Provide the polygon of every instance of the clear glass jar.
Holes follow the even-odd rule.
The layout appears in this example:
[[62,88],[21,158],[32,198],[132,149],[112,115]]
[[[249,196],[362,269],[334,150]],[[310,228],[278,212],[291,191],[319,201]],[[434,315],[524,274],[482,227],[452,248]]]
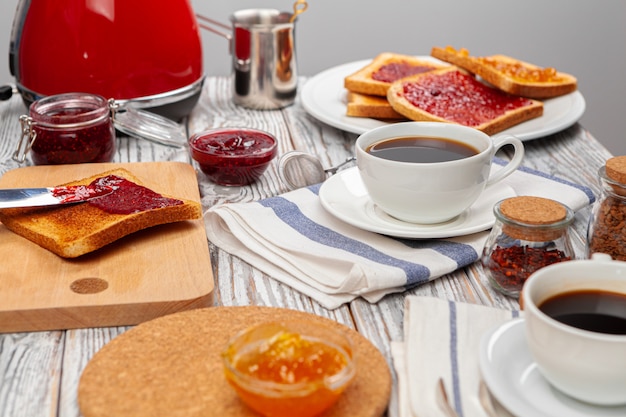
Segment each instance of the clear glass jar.
[[79,163],[108,162],[112,160],[115,152],[115,131],[111,115],[111,108],[108,100],[98,95],[82,93],[68,93],[48,96],[33,102],[29,108],[29,115],[19,118],[22,125],[22,138],[14,155],[14,159],[23,162],[29,151],[34,164],[39,165],[74,164]]
[[494,207],[495,223],[485,244],[481,258],[481,262],[492,286],[505,295],[518,298],[524,283],[532,273],[541,268],[554,263],[572,260],[575,256],[569,237],[569,227],[575,215],[570,208],[553,200],[537,197],[515,197],[498,202]]
[[593,253],[606,253],[616,260],[626,261],[626,155],[609,159],[605,166],[601,167],[598,172],[599,181],[602,188],[602,194],[593,207],[589,222],[587,236],[587,257],[590,258]]

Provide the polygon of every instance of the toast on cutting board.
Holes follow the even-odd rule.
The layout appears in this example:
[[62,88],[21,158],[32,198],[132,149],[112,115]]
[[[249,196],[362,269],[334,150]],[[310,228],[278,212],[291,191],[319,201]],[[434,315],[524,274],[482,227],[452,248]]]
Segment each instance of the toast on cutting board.
[[349,91],[347,95],[347,107],[346,116],[371,118],[385,120],[405,120],[406,118],[394,110],[389,103],[386,97],[362,94]]
[[412,121],[435,121],[461,124],[480,130],[489,135],[494,134],[525,121],[541,116],[543,112],[543,103],[529,98],[510,95],[476,80],[474,76],[457,67],[448,67],[404,78],[394,82],[388,90],[387,99],[394,110]]
[[[163,199],[171,202],[171,204],[162,203],[162,207],[142,209],[132,213],[114,213],[106,211],[94,204],[88,202],[64,206],[58,206],[4,209],[0,210],[0,220],[9,230],[64,258],[74,258],[96,250],[134,232],[153,226],[181,221],[198,219],[202,217],[202,210],[199,202],[159,194],[142,186],[140,179],[124,168],[118,168],[79,180],[67,183],[62,185],[87,185],[100,178],[112,176],[127,180],[145,190],[150,198]],[[96,202],[103,198],[112,198],[108,204],[120,206],[119,200],[113,200],[120,197],[117,190],[111,194],[92,201]]]
[[457,50],[450,46],[443,48],[434,46],[431,51],[431,56],[462,68],[481,77],[486,81],[507,93],[537,99],[551,98],[570,93],[577,90],[577,79],[573,76],[550,67],[544,68],[504,55],[495,55],[483,57],[473,56],[464,48]]
[[433,60],[421,59],[417,57],[388,52],[384,52],[375,57],[371,62],[362,68],[344,78],[344,87],[351,92],[385,97],[388,89],[392,82],[404,77],[448,66],[443,63],[438,63]]

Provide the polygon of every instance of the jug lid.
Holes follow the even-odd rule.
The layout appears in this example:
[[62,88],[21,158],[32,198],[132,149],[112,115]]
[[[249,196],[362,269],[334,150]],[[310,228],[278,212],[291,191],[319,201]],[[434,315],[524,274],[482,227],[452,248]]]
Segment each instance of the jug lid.
[[185,146],[187,142],[187,138],[185,130],[183,126],[163,116],[133,107],[135,106],[128,104],[123,106],[114,106],[113,121],[115,128],[128,135],[147,140],[164,145],[175,147],[181,147]]

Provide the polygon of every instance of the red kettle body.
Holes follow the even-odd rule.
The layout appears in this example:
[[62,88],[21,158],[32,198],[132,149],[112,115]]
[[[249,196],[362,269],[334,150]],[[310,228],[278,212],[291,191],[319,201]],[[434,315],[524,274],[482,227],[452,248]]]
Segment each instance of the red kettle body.
[[17,8],[12,30],[9,61],[11,73],[15,77],[18,89],[27,103],[44,96],[72,92],[83,92],[97,94],[123,102],[129,100],[139,107],[150,108],[175,119],[184,117],[197,101],[204,77],[202,65],[202,51],[200,35],[194,12],[188,0],[21,0]]

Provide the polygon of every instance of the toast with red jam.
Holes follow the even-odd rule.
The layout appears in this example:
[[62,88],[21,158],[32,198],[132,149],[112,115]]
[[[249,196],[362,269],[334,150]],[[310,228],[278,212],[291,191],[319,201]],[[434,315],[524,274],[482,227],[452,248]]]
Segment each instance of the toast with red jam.
[[425,59],[407,55],[386,52],[380,54],[364,67],[344,78],[344,87],[349,91],[362,94],[385,97],[388,89],[392,82],[404,77],[433,70],[447,66],[448,65],[433,59]]
[[482,57],[471,56],[465,48],[458,50],[448,46],[444,48],[434,46],[431,51],[432,56],[466,70],[480,77],[494,86],[510,94],[537,99],[543,99],[555,97],[570,93],[577,90],[577,79],[572,75],[558,71],[554,68],[548,67],[544,68],[504,55],[495,55]]
[[396,120],[405,120],[406,118],[394,110],[389,103],[386,97],[362,94],[349,91],[347,97],[348,104],[347,105],[346,115],[354,117],[362,117],[393,121]]
[[75,258],[98,249],[134,232],[154,226],[169,223],[202,218],[202,210],[199,202],[162,195],[142,185],[137,177],[123,167],[62,185],[89,185],[96,181],[103,182],[115,189],[112,193],[86,202],[68,205],[41,207],[0,209],[0,220],[7,229],[64,258]]
[[543,103],[532,99],[511,95],[479,81],[469,73],[457,67],[452,66],[401,79],[393,83],[387,92],[387,99],[394,110],[412,121],[435,121],[462,124],[479,130],[491,135],[528,120],[541,116],[543,112]]

